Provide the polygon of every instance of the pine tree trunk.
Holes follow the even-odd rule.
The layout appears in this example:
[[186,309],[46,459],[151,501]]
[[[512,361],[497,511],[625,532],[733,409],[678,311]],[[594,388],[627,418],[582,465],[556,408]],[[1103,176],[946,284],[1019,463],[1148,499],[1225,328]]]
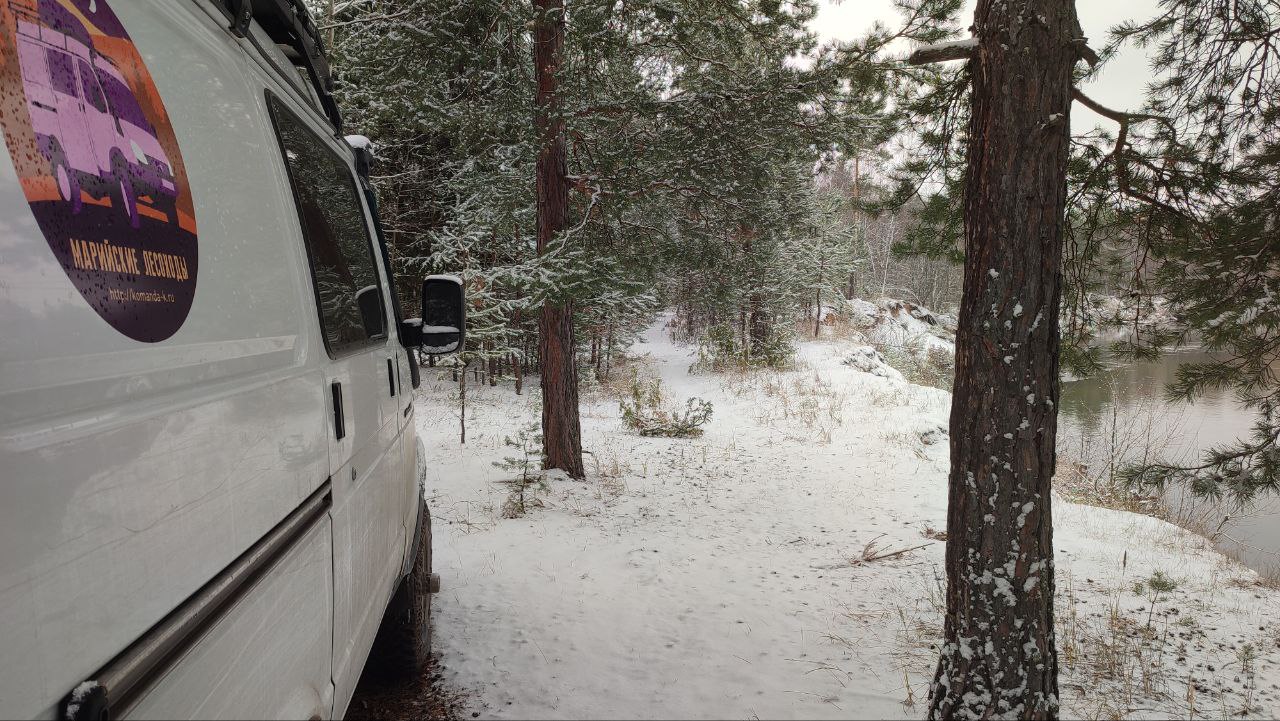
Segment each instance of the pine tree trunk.
[[[535,0],[534,49],[534,66],[537,82],[535,123],[541,142],[536,168],[537,226],[537,249],[540,255],[546,251],[549,243],[566,227],[568,210],[568,187],[564,120],[560,115],[557,78],[561,63],[565,24],[563,0]],[[539,347],[541,370],[542,416],[545,468],[561,469],[574,478],[585,477],[582,458],[572,301],[548,301],[544,303],[539,320]]]
[[596,381],[603,380],[602,368],[605,354],[603,342],[603,336],[596,328],[595,335],[595,345],[593,363],[595,370]]
[[820,335],[821,313],[822,309],[821,300],[821,291],[819,290],[815,292],[815,303],[816,309],[814,327],[814,338],[817,339]]
[[[852,197],[854,201],[853,220],[853,227],[856,229],[860,227],[859,221],[860,217],[860,157],[855,155],[852,191]],[[856,270],[850,270],[845,298],[850,299],[854,298],[856,278]],[[856,255],[856,238],[860,233],[856,232],[850,236],[853,244],[852,254]]]
[[1058,334],[1071,72],[1076,57],[1071,43],[1074,0],[1030,0],[1020,3],[979,0],[974,27],[981,46],[971,64],[973,86],[965,197],[966,252],[963,295],[957,335],[955,384],[951,418],[945,641],[931,692],[930,718],[1056,718],[1058,711],[1057,659],[1054,634],[1054,585],[1050,489],[1054,469],[1058,393]]
[[518,352],[511,356],[511,361],[515,384],[515,393],[521,396],[523,389],[523,385],[524,371],[523,360],[525,345],[524,334],[520,331],[521,323],[521,312],[517,309],[513,314],[511,322],[511,327],[515,329],[518,334],[517,338]]
[[611,369],[611,361],[614,338],[613,324],[610,322],[607,333],[604,360],[604,370],[603,379],[607,381],[609,377]]
[[465,423],[466,403],[466,394],[467,380],[466,367],[464,364],[462,371],[459,375],[460,421],[460,443],[465,445],[466,441],[466,427]]
[[763,294],[754,291],[750,298],[749,331],[753,348],[757,348],[767,343],[771,336],[772,330],[770,320],[765,311],[765,300]]

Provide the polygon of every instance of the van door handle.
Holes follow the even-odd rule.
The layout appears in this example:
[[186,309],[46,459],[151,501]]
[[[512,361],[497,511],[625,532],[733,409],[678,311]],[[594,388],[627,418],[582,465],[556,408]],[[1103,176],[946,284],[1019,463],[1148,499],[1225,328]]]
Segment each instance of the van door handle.
[[390,397],[395,397],[397,393],[395,371],[393,360],[389,358],[386,361],[389,384]]
[[345,436],[345,425],[342,394],[342,383],[335,381],[331,383],[336,440],[342,440]]

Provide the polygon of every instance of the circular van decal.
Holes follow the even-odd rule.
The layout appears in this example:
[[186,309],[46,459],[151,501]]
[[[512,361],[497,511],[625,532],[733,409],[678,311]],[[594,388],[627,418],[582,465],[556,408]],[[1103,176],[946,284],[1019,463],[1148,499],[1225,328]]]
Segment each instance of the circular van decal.
[[192,200],[181,155],[163,103],[143,60],[106,0],[0,0],[0,125],[29,206],[49,246],[82,296],[114,329],[138,341],[157,342],[172,336],[185,321],[193,299],[197,272],[197,239]]

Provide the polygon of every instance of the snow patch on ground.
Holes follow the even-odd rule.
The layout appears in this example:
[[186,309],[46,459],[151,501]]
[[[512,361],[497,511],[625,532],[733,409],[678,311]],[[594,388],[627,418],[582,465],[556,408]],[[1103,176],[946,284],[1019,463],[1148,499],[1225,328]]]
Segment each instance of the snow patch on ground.
[[[660,321],[632,348],[635,372],[661,378],[664,396],[676,404],[694,395],[714,402],[715,416],[700,439],[643,438],[622,428],[616,398],[598,390],[584,392],[583,431],[589,479],[550,478],[542,507],[519,519],[500,518],[510,475],[491,464],[507,453],[501,439],[539,416],[534,396],[516,396],[510,386],[468,388],[467,445],[458,444],[456,386],[443,371],[426,369],[417,402],[418,425],[429,457],[428,492],[434,520],[435,562],[444,590],[434,601],[435,642],[447,680],[475,693],[478,714],[502,718],[916,718],[923,715],[941,630],[943,541],[946,514],[949,393],[858,369],[846,362],[860,344],[854,340],[803,343],[793,371],[735,375],[689,374],[696,350],[671,343]],[[1123,706],[1131,716],[1187,715],[1189,685],[1203,715],[1235,714],[1247,702],[1274,716],[1280,679],[1280,595],[1257,584],[1256,575],[1211,550],[1203,540],[1157,519],[1055,502],[1063,717],[1101,714],[1101,703]],[[1178,582],[1177,589],[1159,600],[1149,626],[1150,599],[1132,588],[1159,569]],[[943,340],[911,311],[867,303],[888,323]],[[1166,639],[1161,663],[1175,670],[1157,677],[1135,665],[1155,662],[1155,653],[1122,649],[1151,647],[1151,635]],[[1112,656],[1134,684],[1106,678],[1101,664]],[[1244,670],[1241,649],[1247,643],[1257,652]],[[859,560],[914,548],[883,560]],[[1149,691],[1141,692],[1143,674],[1151,675]]]

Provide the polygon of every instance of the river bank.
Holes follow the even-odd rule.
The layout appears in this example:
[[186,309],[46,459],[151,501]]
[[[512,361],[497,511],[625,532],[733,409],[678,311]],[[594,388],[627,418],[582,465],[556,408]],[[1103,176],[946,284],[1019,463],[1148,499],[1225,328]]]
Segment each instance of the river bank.
[[[1059,448],[1065,462],[1083,464],[1088,477],[1105,484],[1118,466],[1128,462],[1170,461],[1176,463],[1193,463],[1209,448],[1227,445],[1250,435],[1257,411],[1243,407],[1229,392],[1209,392],[1192,404],[1166,401],[1163,390],[1183,364],[1211,360],[1211,355],[1198,348],[1183,348],[1150,362],[1115,365],[1091,377],[1066,381],[1062,385]],[[1247,509],[1194,499],[1179,489],[1170,489],[1158,500],[1161,507],[1150,511],[1210,537],[1220,549],[1272,579],[1280,581],[1280,498],[1264,498]]]

